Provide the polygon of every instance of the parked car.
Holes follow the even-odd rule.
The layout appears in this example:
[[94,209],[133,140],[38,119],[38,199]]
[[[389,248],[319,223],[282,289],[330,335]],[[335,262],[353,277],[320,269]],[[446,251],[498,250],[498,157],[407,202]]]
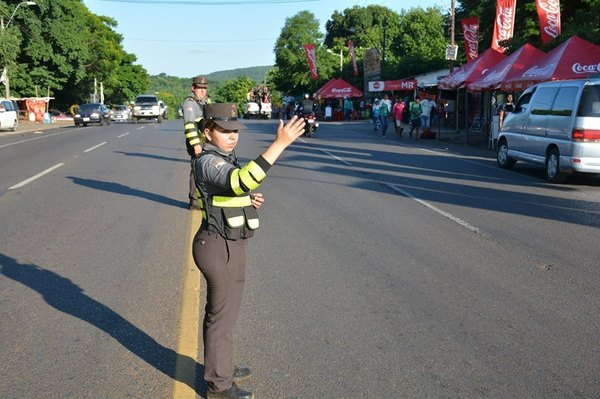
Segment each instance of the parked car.
[[18,125],[18,110],[14,105],[13,101],[5,99],[0,99],[0,129],[10,129],[11,131],[15,131]]
[[177,114],[176,116],[179,120],[179,118],[183,118],[183,110],[181,106],[180,105],[177,109]]
[[81,125],[86,126],[90,123],[97,123],[100,125],[106,124],[107,125],[111,123],[111,113],[109,109],[103,104],[97,103],[88,103],[80,106],[78,111],[75,113],[74,120],[75,126],[79,126]]
[[118,122],[129,122],[131,119],[131,112],[130,108],[126,105],[117,105],[113,107],[112,120]]
[[139,119],[156,119],[158,123],[161,123],[163,119],[162,111],[160,106],[159,101],[155,95],[138,95],[135,100],[133,111],[132,119],[134,123],[138,123]]
[[528,88],[521,96],[515,105],[514,110],[505,119],[498,135],[497,164],[503,168],[511,168],[518,161],[524,161],[546,166],[546,180],[553,182],[562,182],[571,174],[576,172],[581,173],[600,174],[600,78],[577,80],[544,82]]

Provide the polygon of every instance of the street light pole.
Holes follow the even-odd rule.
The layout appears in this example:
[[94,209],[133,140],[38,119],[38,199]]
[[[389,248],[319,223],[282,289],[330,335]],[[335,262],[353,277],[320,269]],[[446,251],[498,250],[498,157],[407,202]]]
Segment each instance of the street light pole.
[[[8,21],[5,26],[2,19],[1,26],[2,36],[4,36],[5,32],[8,28],[14,17],[17,11],[21,5],[28,5],[26,6],[36,5],[35,1],[21,1],[15,8]],[[6,72],[4,77],[5,91],[5,95],[6,99],[10,99],[10,86],[8,72],[8,65],[5,65],[4,72]]]
[[[344,50],[340,49],[340,55],[339,53],[340,60],[340,64],[339,69],[341,73],[343,69],[343,51]],[[329,53],[333,54],[337,54],[330,49],[325,50]]]

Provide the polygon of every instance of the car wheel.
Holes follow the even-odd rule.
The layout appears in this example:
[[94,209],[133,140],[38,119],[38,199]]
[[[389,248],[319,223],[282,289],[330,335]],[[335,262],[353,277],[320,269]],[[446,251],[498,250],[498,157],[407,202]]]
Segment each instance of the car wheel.
[[161,115],[159,115],[157,119],[157,121],[158,123],[162,123],[163,119]]
[[558,148],[552,148],[548,153],[546,157],[546,179],[553,183],[561,183],[565,181],[567,176],[566,174],[560,170],[560,154]]
[[14,131],[12,132],[16,131],[16,130],[18,126],[18,120],[17,117],[14,121],[13,125],[11,129],[11,131]]
[[508,145],[506,140],[502,140],[498,145],[497,154],[497,162],[499,166],[504,169],[511,169],[517,161],[508,156]]
[[83,127],[87,127],[87,123],[83,123]]

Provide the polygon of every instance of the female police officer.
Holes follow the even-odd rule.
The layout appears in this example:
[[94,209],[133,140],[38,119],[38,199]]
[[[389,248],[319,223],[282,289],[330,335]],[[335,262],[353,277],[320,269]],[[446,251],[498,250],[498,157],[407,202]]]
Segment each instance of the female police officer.
[[225,104],[208,104],[204,106],[203,130],[206,140],[202,153],[194,162],[194,173],[197,188],[200,194],[203,220],[193,242],[193,257],[207,282],[207,298],[203,325],[205,362],[205,379],[208,384],[207,398],[254,398],[252,393],[238,388],[234,382],[250,377],[250,369],[235,367],[233,363],[233,330],[239,313],[245,276],[246,256],[246,241],[259,226],[257,211],[264,201],[262,194],[253,192],[260,185],[269,169],[288,146],[303,133],[304,121],[294,117],[285,124],[280,120],[275,139],[261,156],[241,167],[235,156],[234,150],[238,141],[238,130],[245,127],[237,119],[237,104]]

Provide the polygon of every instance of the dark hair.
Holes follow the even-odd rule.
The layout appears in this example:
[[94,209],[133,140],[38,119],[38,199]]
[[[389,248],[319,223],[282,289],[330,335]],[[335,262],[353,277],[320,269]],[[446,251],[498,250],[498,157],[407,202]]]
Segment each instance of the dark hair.
[[216,122],[212,119],[202,118],[202,119],[199,124],[199,130],[202,132],[206,129],[212,130],[215,126],[217,126]]

